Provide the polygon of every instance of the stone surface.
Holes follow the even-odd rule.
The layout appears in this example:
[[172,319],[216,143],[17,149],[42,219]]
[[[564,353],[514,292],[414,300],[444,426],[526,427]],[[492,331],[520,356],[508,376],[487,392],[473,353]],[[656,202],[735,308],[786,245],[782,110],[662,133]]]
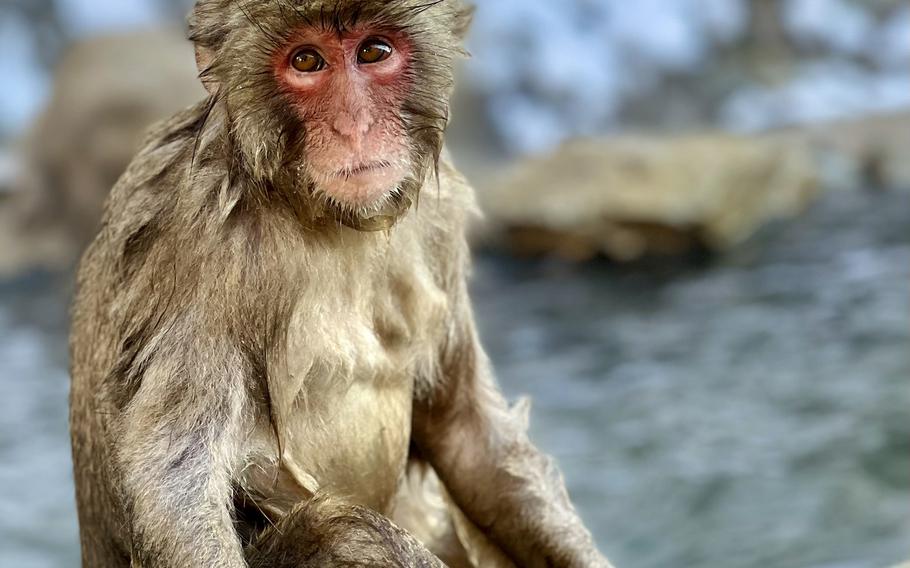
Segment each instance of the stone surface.
[[813,124],[781,130],[771,134],[773,139],[794,140],[811,146],[821,169],[825,185],[844,189],[864,185],[880,187],[910,188],[910,109],[872,116],[857,120],[846,120]]
[[61,58],[55,78],[52,98],[15,153],[17,176],[9,183],[11,195],[0,204],[0,274],[9,274],[32,266],[59,267],[70,263],[96,230],[104,199],[139,147],[149,125],[202,98],[205,93],[197,79],[191,45],[175,29],[108,35],[76,44]]
[[701,248],[720,252],[741,243],[763,226],[775,220],[798,217],[817,196],[817,189],[882,188],[910,188],[910,110],[847,121],[837,121],[776,130],[753,136],[736,136],[714,133],[669,137],[655,135],[576,140],[547,155],[522,161],[502,177],[483,187],[479,197],[487,219],[477,227],[478,242],[525,255],[553,255],[571,260],[583,260],[602,255],[618,261],[632,261],[648,255],[680,254]]
[[495,183],[481,193],[481,202],[488,221],[480,228],[481,239],[504,246],[520,254],[552,253],[572,260],[582,260],[601,254],[620,261],[634,260],[649,254],[681,253],[700,246],[722,250],[742,241],[769,220],[798,215],[815,196],[817,172],[807,143],[708,134],[672,138],[632,137],[572,141],[550,155],[520,164],[499,183]]

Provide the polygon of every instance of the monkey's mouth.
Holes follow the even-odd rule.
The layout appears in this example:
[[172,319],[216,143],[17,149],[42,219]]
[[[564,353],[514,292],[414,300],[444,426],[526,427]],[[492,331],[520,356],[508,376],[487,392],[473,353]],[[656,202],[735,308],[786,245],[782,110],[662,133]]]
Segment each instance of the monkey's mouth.
[[364,164],[358,166],[346,168],[335,172],[335,177],[344,180],[348,180],[355,177],[367,174],[379,173],[381,170],[385,170],[391,167],[391,163],[387,161],[378,161]]
[[392,160],[377,160],[353,165],[315,177],[315,189],[335,205],[343,209],[361,214],[381,210],[392,200],[407,172],[405,165]]

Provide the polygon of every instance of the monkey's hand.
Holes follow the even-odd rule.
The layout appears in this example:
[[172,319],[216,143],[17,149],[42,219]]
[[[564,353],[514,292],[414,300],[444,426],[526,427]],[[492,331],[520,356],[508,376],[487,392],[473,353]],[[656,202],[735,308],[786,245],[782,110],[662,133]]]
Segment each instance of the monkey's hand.
[[367,508],[348,505],[324,495],[320,495],[298,506],[276,524],[265,531],[248,549],[250,568],[319,568],[341,566],[353,568],[362,568],[382,566],[405,568],[444,568],[444,564],[412,536],[392,523],[389,519]]
[[492,379],[484,353],[479,345],[467,301],[461,301],[464,311],[453,324],[442,354],[441,376],[436,378],[429,395],[415,404],[414,437],[458,505],[476,525],[490,536],[519,566],[536,567],[609,568],[610,564],[600,553],[569,500],[561,475],[552,460],[535,448],[528,438],[526,419],[520,410],[512,413]]

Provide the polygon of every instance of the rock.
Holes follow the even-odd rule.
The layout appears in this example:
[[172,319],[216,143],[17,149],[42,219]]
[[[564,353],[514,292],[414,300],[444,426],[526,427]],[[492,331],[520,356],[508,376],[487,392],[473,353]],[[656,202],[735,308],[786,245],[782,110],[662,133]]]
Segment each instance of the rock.
[[769,134],[773,139],[791,140],[810,145],[819,160],[825,186],[840,188],[867,186],[910,189],[910,109],[906,109],[857,119],[827,122],[784,129]]
[[98,37],[73,45],[60,59],[49,104],[22,141],[16,156],[18,174],[11,184],[12,195],[0,205],[0,275],[8,275],[30,267],[62,268],[71,263],[96,231],[104,199],[139,147],[147,128],[153,123],[202,98],[205,92],[197,80],[191,44],[177,30],[155,30]]
[[0,200],[8,193],[13,192],[13,184],[18,175],[16,162],[11,153],[4,149],[0,149]]
[[577,140],[566,144],[553,154],[521,163],[502,180],[479,194],[488,221],[478,230],[481,241],[522,254],[551,254],[572,260],[584,260],[600,254],[619,261],[631,261],[650,254],[678,254],[700,246],[719,251],[741,242],[770,220],[798,215],[815,197],[817,172],[808,143],[790,138],[784,140],[712,133],[671,138],[643,136]]

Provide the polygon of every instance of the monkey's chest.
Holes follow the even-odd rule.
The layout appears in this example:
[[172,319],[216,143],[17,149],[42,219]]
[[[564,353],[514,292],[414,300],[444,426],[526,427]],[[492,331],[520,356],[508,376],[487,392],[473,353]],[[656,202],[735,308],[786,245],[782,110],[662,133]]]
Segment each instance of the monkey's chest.
[[397,488],[398,481],[407,459],[410,436],[412,393],[410,381],[403,378],[380,386],[356,380],[347,389],[315,395],[306,402],[301,401],[301,406],[286,422],[284,475],[303,477],[304,483],[315,484],[304,493],[295,491],[285,497],[292,501],[299,501],[309,497],[313,489],[344,497],[379,511],[384,511]]
[[[273,505],[279,515],[317,490],[344,497],[379,511],[385,511],[396,491],[408,457],[415,378],[433,350],[426,331],[435,327],[434,318],[410,318],[393,296],[362,303],[331,302],[316,303],[294,315],[289,331],[287,379],[269,389],[282,437],[284,460],[280,463],[268,428],[261,428],[246,482]],[[418,313],[431,314],[440,311],[432,307],[434,293],[423,294]]]

